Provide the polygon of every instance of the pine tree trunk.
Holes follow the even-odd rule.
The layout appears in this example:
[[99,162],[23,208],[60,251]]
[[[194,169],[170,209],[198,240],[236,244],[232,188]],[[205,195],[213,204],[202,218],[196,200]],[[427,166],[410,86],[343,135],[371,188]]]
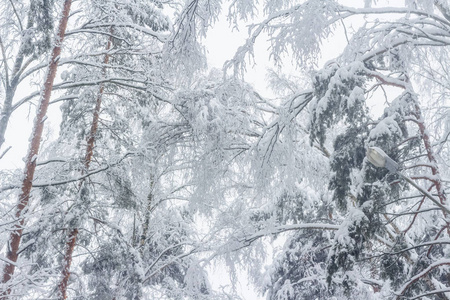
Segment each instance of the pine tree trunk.
[[416,104],[415,111],[415,118],[416,116],[421,137],[424,144],[428,159],[430,163],[433,176],[432,182],[436,188],[437,194],[441,204],[446,205],[446,197],[442,187],[440,173],[438,168],[437,163],[432,147],[429,135],[426,128],[422,115],[421,109],[418,104]]
[[[66,250],[63,261],[64,265],[62,271],[62,279],[58,286],[59,292],[59,299],[67,299],[67,290],[68,282],[70,275],[70,268],[72,261],[73,254],[78,233],[78,228],[73,228],[69,233],[66,245]],[[103,93],[104,91],[104,84],[100,84],[100,85],[96,101],[96,105],[93,114],[93,118],[89,134],[87,138],[87,143],[85,156],[84,161],[84,172],[88,171],[92,160],[95,142],[95,138],[97,131]],[[105,54],[104,61],[103,74],[107,73],[106,72],[106,66],[109,61],[109,54]],[[110,50],[112,43],[112,38],[110,38],[107,43],[106,50]],[[83,189],[84,180],[82,180],[79,186],[79,190]]]
[[[36,164],[36,160],[39,150],[42,133],[43,132],[44,120],[48,107],[54,80],[56,74],[59,58],[61,51],[61,45],[63,41],[70,11],[71,0],[65,0],[62,13],[62,17],[60,21],[57,36],[56,43],[53,49],[45,81],[42,95],[39,104],[36,117],[34,123],[31,140],[26,160],[25,172],[21,192],[17,206],[15,216],[19,222],[11,233],[6,257],[9,262],[4,265],[2,284],[4,284],[10,281],[14,273],[21,239],[25,220],[23,213],[28,205]],[[8,288],[2,294],[1,299],[7,299],[12,289]]]

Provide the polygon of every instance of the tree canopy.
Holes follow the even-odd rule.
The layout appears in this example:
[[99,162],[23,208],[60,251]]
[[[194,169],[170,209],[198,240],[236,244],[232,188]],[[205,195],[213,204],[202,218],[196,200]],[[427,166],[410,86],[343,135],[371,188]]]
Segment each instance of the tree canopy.
[[[0,0],[0,162],[14,158],[15,145],[7,138],[11,132],[20,136],[22,129],[9,126],[13,119],[25,118],[18,109],[26,107],[35,118],[23,169],[0,169],[0,259],[3,270],[0,299],[247,299],[237,286],[245,276],[258,296],[271,300],[320,299],[450,299],[450,222],[448,201],[450,149],[449,73],[450,49],[450,3],[445,0],[366,1],[322,0],[280,1],[148,0],[90,0],[86,1]],[[219,70],[209,66],[208,35],[238,30],[247,32],[247,37]],[[374,167],[367,158],[367,148],[380,149],[398,164],[398,170]],[[53,137],[42,135],[52,114],[46,109],[57,106],[60,120]],[[268,67],[264,83],[250,84],[249,71],[259,65]],[[213,270],[219,267],[228,277],[219,279]]]

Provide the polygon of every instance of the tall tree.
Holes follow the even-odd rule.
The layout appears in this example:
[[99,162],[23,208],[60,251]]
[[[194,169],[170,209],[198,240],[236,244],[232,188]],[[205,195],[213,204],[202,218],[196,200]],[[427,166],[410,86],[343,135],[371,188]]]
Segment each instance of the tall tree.
[[[88,136],[86,148],[86,152],[84,160],[84,168],[82,174],[89,171],[89,167],[91,162],[94,150],[95,138],[97,131],[98,126],[102,100],[104,89],[104,84],[101,83],[97,95],[95,107],[93,112],[93,116],[90,130]],[[62,275],[62,279],[59,285],[60,297],[62,299],[67,299],[67,287],[70,274],[70,267],[72,262],[72,258],[73,252],[77,238],[78,232],[78,228],[74,227],[69,233],[67,239],[66,252],[64,256],[64,259]],[[110,37],[107,43],[106,50],[107,51],[111,50],[112,41],[112,37]],[[109,54],[105,54],[103,64],[107,65],[109,61]],[[82,190],[85,181],[86,180],[82,179],[79,184],[79,189]],[[106,67],[103,67],[103,73],[106,73]]]
[[[241,269],[248,271],[255,284],[272,300],[314,298],[360,299],[449,298],[449,228],[446,196],[449,152],[448,144],[449,128],[447,103],[448,85],[449,5],[444,1],[415,0],[386,6],[382,1],[368,1],[349,7],[338,1],[265,1],[259,15],[256,1],[233,1],[227,9],[232,26],[239,26],[256,16],[259,21],[249,26],[249,36],[222,71],[213,70],[207,75],[201,75],[206,64],[202,41],[227,3],[196,0],[185,2],[171,26],[161,2],[101,0],[81,2],[65,41],[74,45],[58,58],[66,68],[52,90],[63,90],[62,120],[58,139],[44,151],[48,161],[38,160],[39,180],[33,181],[40,202],[33,206],[20,205],[19,225],[14,229],[22,245],[15,248],[23,260],[21,271],[29,277],[26,286],[9,275],[4,298],[14,283],[18,291],[30,288],[29,298],[58,293],[60,298],[121,299],[169,298],[218,299],[234,296],[215,292],[208,283],[207,268],[216,261],[227,266],[233,284]],[[270,73],[268,81],[277,98],[267,99],[241,80],[263,35],[270,36],[268,52],[277,66],[283,66],[289,58],[295,62],[297,78],[282,68]],[[381,147],[399,166],[403,176],[371,165],[365,157],[368,147]],[[346,42],[337,58],[314,70],[330,36]],[[261,270],[271,249],[277,255],[268,269]],[[46,64],[36,64],[23,74],[32,74]],[[405,174],[416,183],[413,187],[403,180]],[[373,109],[372,101],[385,110],[381,113]],[[7,65],[8,50],[3,51],[3,66]],[[25,227],[23,212],[29,210]],[[430,192],[426,196],[416,186]],[[17,103],[26,103],[33,95]],[[6,269],[17,264],[6,263]]]
[[[26,163],[25,172],[20,195],[15,214],[17,219],[15,227],[10,236],[10,240],[8,245],[7,258],[7,262],[4,267],[3,272],[2,283],[7,284],[14,275],[23,228],[25,221],[23,214],[28,205],[34,174],[36,167],[36,160],[38,155],[46,114],[48,107],[52,90],[53,82],[55,77],[62,45],[69,16],[71,4],[71,0],[65,0],[61,14],[61,18],[55,40],[55,44],[49,62],[48,69],[42,92],[42,95],[39,104],[30,141],[30,145],[28,153],[26,157]],[[5,296],[9,295],[12,288],[6,285],[6,289],[2,295]]]
[[[445,159],[436,154],[446,135],[445,131],[432,132],[427,103],[431,94],[418,92],[422,83],[442,92],[443,82],[435,80],[446,71],[445,64],[440,63],[448,45],[448,6],[442,1],[414,1],[394,7],[383,7],[383,3],[366,1],[365,6],[348,7],[336,2],[306,1],[300,4],[286,3],[281,11],[278,3],[266,3],[267,18],[252,27],[248,41],[226,66],[241,70],[245,65],[245,58],[252,54],[254,42],[265,31],[271,38],[270,53],[277,63],[283,63],[283,56],[292,55],[302,68],[316,60],[321,50],[321,42],[340,27],[348,43],[339,57],[314,74],[311,82],[312,90],[304,90],[302,104],[309,101],[309,105],[290,105],[286,111],[294,116],[289,122],[302,123],[294,117],[307,113],[310,120],[307,131],[303,126],[303,134],[308,134],[312,145],[328,157],[332,173],[327,176],[333,210],[328,221],[340,225],[340,229],[322,241],[313,259],[319,264],[315,274],[298,272],[306,267],[298,259],[306,254],[301,246],[304,240],[297,237],[289,240],[272,273],[272,285],[267,286],[273,299],[294,299],[304,297],[311,291],[308,286],[315,282],[323,283],[315,295],[327,295],[328,285],[335,296],[359,299],[363,297],[411,297],[415,295],[432,296],[447,300],[448,260],[445,255],[448,223],[446,212],[395,174],[372,167],[364,157],[368,146],[382,147],[392,158],[400,163],[402,171],[433,194],[441,205],[446,206],[445,181],[441,178]],[[265,144],[272,161],[280,156],[273,151],[284,142],[286,120],[275,120],[264,132],[263,138],[271,142]],[[375,119],[367,104],[371,97],[384,98],[381,90],[386,88],[385,113]],[[367,23],[359,25],[357,16],[365,16]],[[424,60],[428,62],[427,75],[422,74]],[[440,107],[434,111],[441,115],[444,108]],[[359,27],[352,31],[347,24]],[[317,188],[318,195],[327,191]],[[323,249],[328,249],[324,260]],[[426,220],[434,220],[432,225]],[[299,108],[300,114],[293,108]]]

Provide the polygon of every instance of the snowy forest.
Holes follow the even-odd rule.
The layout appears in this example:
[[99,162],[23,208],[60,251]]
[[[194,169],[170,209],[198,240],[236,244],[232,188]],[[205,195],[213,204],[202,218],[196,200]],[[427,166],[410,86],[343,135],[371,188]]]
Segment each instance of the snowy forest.
[[[1,270],[0,299],[93,299],[104,300],[189,299],[266,300],[417,299],[450,300],[450,207],[446,198],[450,185],[450,37],[450,0],[437,0],[0,0],[0,266]],[[209,49],[212,44],[228,53],[217,68],[210,60],[223,58]],[[368,155],[375,151],[384,161],[378,164]]]

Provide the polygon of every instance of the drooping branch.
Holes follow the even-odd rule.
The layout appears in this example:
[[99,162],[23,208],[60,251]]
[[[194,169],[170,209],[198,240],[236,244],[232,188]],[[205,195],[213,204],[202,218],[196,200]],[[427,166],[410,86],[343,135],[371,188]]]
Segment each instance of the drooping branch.
[[396,299],[398,300],[402,299],[402,297],[414,283],[423,278],[430,272],[435,269],[442,266],[449,265],[450,265],[450,260],[448,259],[443,259],[445,260],[438,261],[430,265],[422,271],[414,276],[407,282],[396,292],[395,291],[395,295],[397,295]]
[[409,298],[409,300],[422,299],[425,297],[433,295],[445,293],[450,292],[450,290],[449,288],[445,288],[443,289],[435,290],[425,293]]
[[339,225],[328,224],[314,223],[307,223],[303,224],[283,225],[280,226],[264,229],[242,238],[237,239],[237,241],[231,247],[233,250],[230,251],[236,251],[243,248],[248,246],[257,240],[261,238],[282,233],[284,232],[296,230],[328,230],[335,231],[340,229]]
[[[66,184],[85,180],[91,176],[105,171],[113,167],[118,165],[128,156],[136,154],[135,152],[128,152],[118,160],[112,163],[106,165],[102,167],[84,173],[84,174],[77,177],[64,180],[45,182],[33,182],[32,187],[36,188],[40,188],[53,186],[66,185]],[[3,192],[9,190],[20,188],[20,186],[16,185],[11,185],[0,188],[0,192]],[[56,160],[52,161],[44,162],[44,164],[52,162],[65,162],[60,160]]]

